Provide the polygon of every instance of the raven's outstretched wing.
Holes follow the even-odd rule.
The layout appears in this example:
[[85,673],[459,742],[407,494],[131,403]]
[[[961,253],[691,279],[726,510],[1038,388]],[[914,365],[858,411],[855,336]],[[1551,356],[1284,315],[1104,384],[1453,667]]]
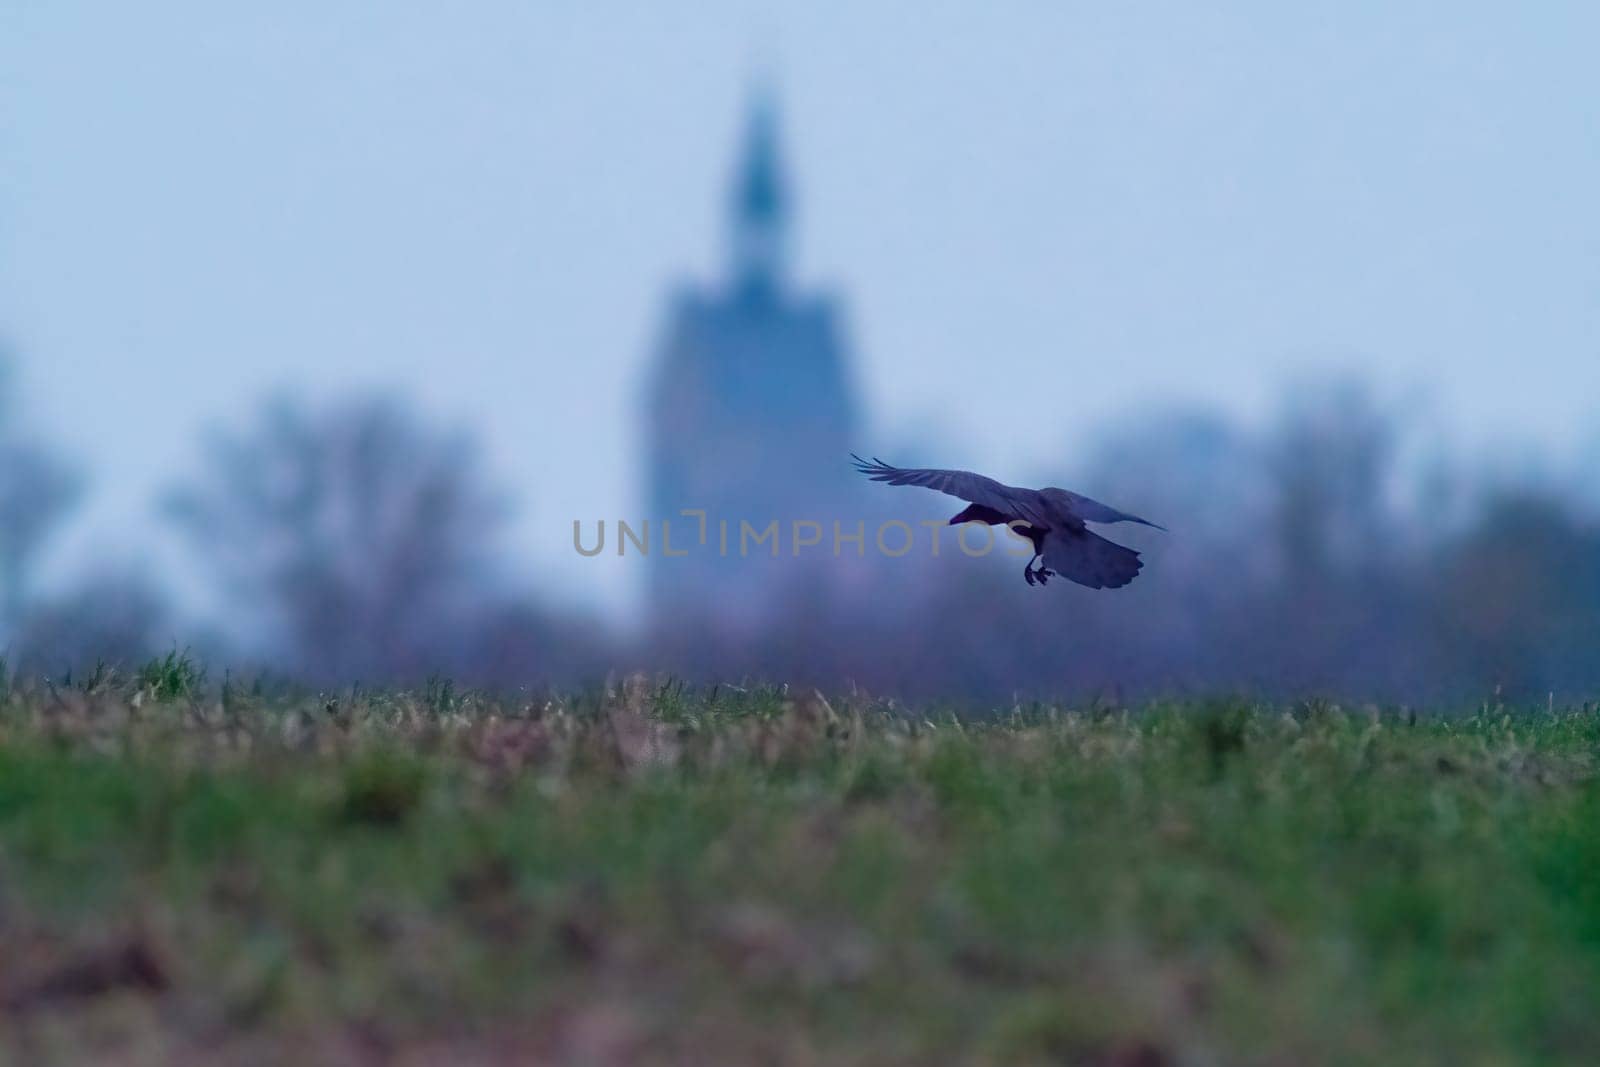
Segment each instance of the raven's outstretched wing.
[[1092,588],[1118,588],[1131,582],[1142,566],[1138,552],[1105,539],[1085,529],[1052,529],[1043,540],[1043,563],[1046,568],[1074,582]]
[[930,488],[972,503],[989,507],[1011,519],[1020,519],[1036,527],[1045,528],[1049,525],[1036,491],[1008,486],[988,477],[965,471],[940,469],[897,468],[875,458],[869,462],[852,453],[856,469],[873,480],[893,485],[908,485]]
[[1083,521],[1107,524],[1121,522],[1129,522],[1141,524],[1165,531],[1165,527],[1131,514],[1126,513],[1081,494],[1062,490],[1069,501],[1069,510]]

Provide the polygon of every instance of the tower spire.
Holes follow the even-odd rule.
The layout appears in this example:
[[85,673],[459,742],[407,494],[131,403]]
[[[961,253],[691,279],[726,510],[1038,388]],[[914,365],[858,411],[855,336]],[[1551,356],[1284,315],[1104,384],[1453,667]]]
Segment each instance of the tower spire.
[[769,90],[758,90],[750,106],[739,165],[734,177],[731,201],[731,281],[736,290],[748,296],[766,296],[775,293],[782,284],[786,263],[789,204],[788,190],[779,152],[776,110]]

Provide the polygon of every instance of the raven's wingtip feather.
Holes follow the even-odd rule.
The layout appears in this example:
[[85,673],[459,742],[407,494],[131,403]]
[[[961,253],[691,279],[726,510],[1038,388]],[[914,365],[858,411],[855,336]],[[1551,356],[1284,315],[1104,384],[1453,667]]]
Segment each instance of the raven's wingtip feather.
[[857,470],[872,479],[881,481],[888,480],[898,469],[886,463],[875,455],[870,462],[852,452],[851,456],[854,461]]

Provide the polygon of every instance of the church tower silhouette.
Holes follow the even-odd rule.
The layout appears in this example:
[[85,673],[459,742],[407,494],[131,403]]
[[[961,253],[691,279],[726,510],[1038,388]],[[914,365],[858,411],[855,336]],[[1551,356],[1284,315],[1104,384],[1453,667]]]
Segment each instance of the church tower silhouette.
[[[780,149],[777,113],[770,97],[761,95],[752,104],[730,190],[726,277],[709,287],[683,286],[672,300],[648,390],[645,464],[653,538],[651,602],[658,623],[691,617],[720,628],[760,625],[804,585],[813,596],[833,558],[834,521],[851,533],[861,516],[859,488],[846,465],[859,418],[837,303],[827,295],[800,291],[791,279],[792,200]],[[819,523],[822,543],[793,552],[794,521]],[[741,538],[743,523],[760,532],[777,521],[778,558],[773,558],[771,542]],[[688,550],[687,557],[665,557],[656,531],[661,520],[670,520],[673,550]],[[685,510],[706,512],[703,544],[700,521]]]

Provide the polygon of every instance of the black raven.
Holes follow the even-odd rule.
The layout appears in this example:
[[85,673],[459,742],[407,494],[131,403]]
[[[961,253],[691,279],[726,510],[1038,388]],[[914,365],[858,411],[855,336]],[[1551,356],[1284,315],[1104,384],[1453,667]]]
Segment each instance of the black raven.
[[[1040,490],[1013,487],[974,473],[956,470],[898,468],[875,459],[870,463],[851,453],[857,469],[875,481],[930,488],[970,502],[969,506],[949,520],[950,525],[968,522],[1008,525],[1033,543],[1034,555],[1025,566],[1024,575],[1029,585],[1046,583],[1049,577],[1059,575],[1091,588],[1117,588],[1128,584],[1142,568],[1138,552],[1105,539],[1088,530],[1085,523],[1133,522],[1166,530],[1158,525],[1073,492],[1051,487]],[[1043,564],[1036,569],[1033,562],[1043,556]]]

